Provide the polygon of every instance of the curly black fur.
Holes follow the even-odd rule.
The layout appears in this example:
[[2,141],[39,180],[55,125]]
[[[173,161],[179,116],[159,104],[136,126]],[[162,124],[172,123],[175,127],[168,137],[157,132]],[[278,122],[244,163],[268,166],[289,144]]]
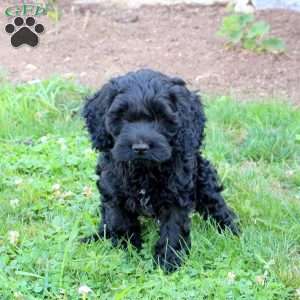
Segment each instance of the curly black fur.
[[138,217],[142,215],[155,217],[160,223],[160,237],[155,248],[155,259],[166,271],[172,271],[181,263],[180,252],[186,253],[190,247],[190,222],[189,213],[194,209],[206,218],[213,218],[220,229],[229,228],[234,234],[238,233],[234,214],[226,205],[221,195],[222,188],[219,184],[216,172],[209,162],[203,158],[199,151],[204,137],[205,118],[201,102],[197,94],[189,91],[186,87],[184,81],[178,78],[172,78],[151,70],[140,70],[111,80],[98,92],[87,100],[84,109],[84,115],[94,148],[102,152],[99,158],[96,172],[99,176],[97,186],[102,195],[102,218],[99,232],[93,238],[108,236],[115,245],[126,238],[137,248],[141,247],[141,230]]

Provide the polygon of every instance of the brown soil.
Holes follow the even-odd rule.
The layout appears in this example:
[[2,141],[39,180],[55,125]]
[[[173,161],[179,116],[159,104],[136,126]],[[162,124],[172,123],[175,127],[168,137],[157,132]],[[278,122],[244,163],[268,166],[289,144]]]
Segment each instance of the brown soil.
[[[204,93],[216,93],[231,94],[242,99],[272,97],[288,99],[295,103],[300,103],[300,13],[284,11],[261,11],[256,15],[270,23],[273,34],[284,39],[288,50],[286,55],[276,56],[269,54],[256,54],[241,50],[229,50],[224,47],[224,41],[215,35],[223,16],[226,12],[224,7],[216,6],[209,7],[180,5],[172,6],[148,6],[135,10],[123,8],[96,6],[85,6],[71,11],[69,1],[61,1],[64,12],[62,19],[56,25],[45,17],[38,20],[46,25],[47,31],[41,37],[39,46],[35,48],[25,46],[15,49],[10,45],[9,36],[2,30],[0,34],[0,64],[7,72],[9,78],[15,81],[26,81],[46,78],[54,74],[72,75],[81,82],[97,88],[112,76],[145,67],[154,68],[166,73],[183,77],[192,87],[201,89]],[[9,1],[3,1],[0,5],[0,10],[4,11]],[[3,16],[0,21],[2,29],[8,21]]]

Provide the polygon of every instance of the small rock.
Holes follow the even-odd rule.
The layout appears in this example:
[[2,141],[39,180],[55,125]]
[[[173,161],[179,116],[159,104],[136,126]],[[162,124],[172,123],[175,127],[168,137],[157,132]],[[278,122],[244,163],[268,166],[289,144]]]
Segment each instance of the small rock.
[[63,77],[68,79],[72,79],[75,78],[75,74],[70,72],[68,73],[66,73],[62,74]]
[[26,70],[32,72],[32,71],[36,71],[38,69],[37,66],[36,66],[32,64],[27,64],[25,67]]
[[23,142],[23,144],[30,146],[32,146],[34,143],[33,139],[29,138],[27,140],[26,138]]
[[67,56],[64,60],[64,62],[68,62],[71,61],[71,57]]
[[139,21],[139,16],[137,15],[126,15],[128,16],[118,17],[120,18],[115,18],[115,21],[118,23],[135,23]]
[[40,83],[42,81],[39,79],[33,79],[35,80],[31,80],[27,82],[27,84],[32,85]]

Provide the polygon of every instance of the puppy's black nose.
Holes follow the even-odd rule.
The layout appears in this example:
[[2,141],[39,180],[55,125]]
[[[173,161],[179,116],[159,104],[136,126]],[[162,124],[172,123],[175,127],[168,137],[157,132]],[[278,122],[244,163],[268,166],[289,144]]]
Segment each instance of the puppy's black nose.
[[149,145],[148,145],[144,143],[137,143],[139,144],[134,144],[132,145],[132,149],[135,153],[140,155],[145,154],[145,151],[146,153],[148,149],[149,151]]

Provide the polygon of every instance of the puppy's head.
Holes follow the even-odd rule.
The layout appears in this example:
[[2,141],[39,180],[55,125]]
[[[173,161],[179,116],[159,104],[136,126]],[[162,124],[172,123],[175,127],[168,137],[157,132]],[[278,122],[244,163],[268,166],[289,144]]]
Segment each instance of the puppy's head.
[[177,131],[179,124],[179,118],[171,99],[167,94],[164,86],[162,82],[157,82],[159,90],[156,90],[154,86],[149,84],[149,82],[142,82],[139,76],[135,82],[128,82],[124,90],[117,95],[114,100],[106,115],[105,125],[107,130],[114,139],[114,145],[112,149],[112,153],[115,160],[119,161],[140,160],[147,160],[159,162],[167,160],[171,157],[172,151],[171,141]]
[[[192,94],[185,87],[185,82],[177,78],[170,78],[160,73],[149,70],[142,70],[113,79],[94,96],[87,101],[84,109],[84,113],[94,146],[101,151],[111,151],[113,158],[119,162],[136,161],[142,163],[146,161],[157,162],[162,162],[170,159],[174,151],[199,143],[201,137],[204,120],[198,99],[193,99]],[[188,146],[187,136],[192,140]],[[197,112],[202,114],[195,119]],[[193,133],[199,131],[198,135]]]

